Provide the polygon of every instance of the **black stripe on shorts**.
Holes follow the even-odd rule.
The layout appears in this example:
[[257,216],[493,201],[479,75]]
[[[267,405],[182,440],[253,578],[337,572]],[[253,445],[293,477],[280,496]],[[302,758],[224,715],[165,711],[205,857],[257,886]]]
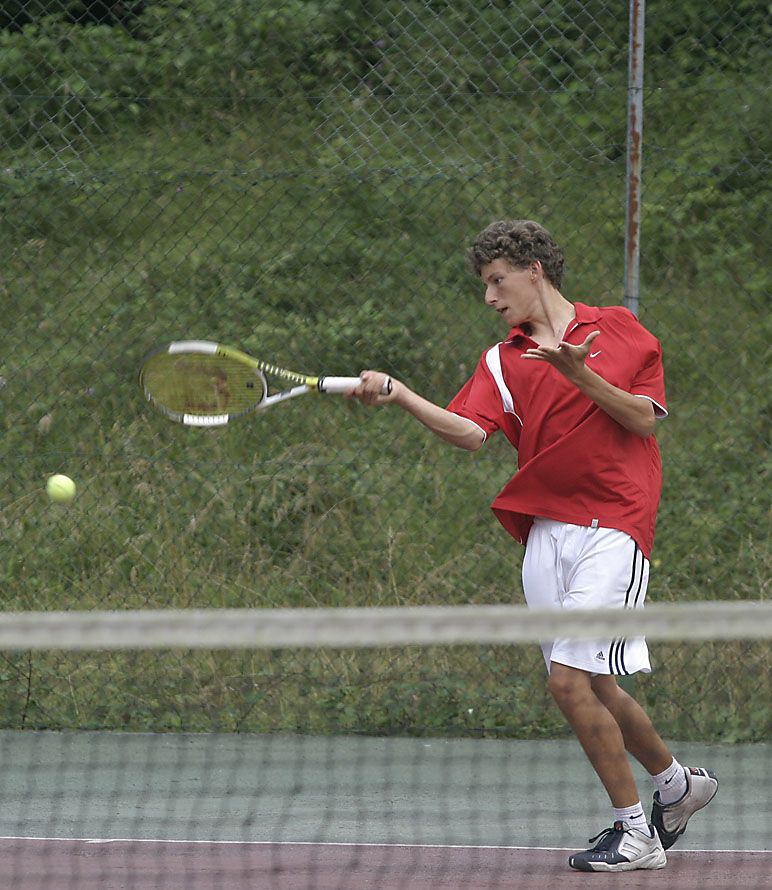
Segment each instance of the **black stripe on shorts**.
[[612,641],[610,648],[609,663],[609,673],[619,675],[629,675],[629,672],[625,668],[624,653],[626,642],[626,638],[619,638]]
[[[643,583],[645,558],[635,542],[630,580],[625,595],[625,608],[636,608],[639,603]],[[618,638],[611,641],[609,656],[609,674],[629,675],[625,663],[625,652],[626,638]]]

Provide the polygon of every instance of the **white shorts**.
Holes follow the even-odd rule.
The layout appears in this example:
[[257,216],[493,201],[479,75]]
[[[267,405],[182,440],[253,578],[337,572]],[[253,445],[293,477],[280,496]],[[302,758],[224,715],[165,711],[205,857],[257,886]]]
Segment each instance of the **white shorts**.
[[[634,540],[625,533],[614,529],[579,526],[537,517],[529,534],[522,569],[524,595],[531,608],[554,609],[623,608],[632,609],[643,607],[649,576],[649,563]],[[627,675],[639,671],[650,672],[651,668],[645,638],[579,640],[559,639],[541,644],[548,671],[552,662],[566,665],[597,674]]]

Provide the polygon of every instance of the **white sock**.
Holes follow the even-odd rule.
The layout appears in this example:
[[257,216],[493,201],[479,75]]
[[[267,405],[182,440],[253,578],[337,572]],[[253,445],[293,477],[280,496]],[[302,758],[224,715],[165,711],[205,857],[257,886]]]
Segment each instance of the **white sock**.
[[674,757],[671,765],[660,774],[651,776],[652,779],[659,793],[660,802],[665,805],[676,802],[683,797],[687,789],[687,783],[685,770]]
[[629,827],[638,830],[651,837],[651,832],[649,828],[647,818],[639,800],[635,805],[624,808],[613,808],[614,817],[614,821],[623,821],[627,823]]

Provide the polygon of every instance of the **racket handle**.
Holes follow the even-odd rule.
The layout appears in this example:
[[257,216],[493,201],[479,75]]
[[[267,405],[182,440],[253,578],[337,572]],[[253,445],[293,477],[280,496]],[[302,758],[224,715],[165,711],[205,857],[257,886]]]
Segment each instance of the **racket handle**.
[[[319,378],[317,386],[320,392],[343,394],[357,387],[361,382],[360,377],[345,377],[325,376]],[[391,393],[392,388],[391,377],[388,377],[382,389],[382,394],[387,395]]]

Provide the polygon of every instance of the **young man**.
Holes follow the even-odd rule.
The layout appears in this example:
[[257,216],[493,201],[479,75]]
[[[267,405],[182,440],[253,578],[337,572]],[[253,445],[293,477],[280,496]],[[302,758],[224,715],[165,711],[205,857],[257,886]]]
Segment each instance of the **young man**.
[[[518,471],[491,506],[506,530],[526,547],[522,571],[525,599],[531,607],[565,609],[643,607],[661,483],[660,454],[653,434],[657,418],[667,416],[660,344],[627,309],[617,306],[600,308],[567,301],[560,292],[564,256],[550,234],[537,222],[519,220],[494,222],[479,234],[471,249],[472,265],[485,286],[485,302],[509,327],[508,339],[485,351],[472,376],[445,409],[423,398],[395,379],[389,395],[382,395],[386,374],[367,370],[352,395],[367,405],[397,404],[446,441],[474,452],[499,429],[518,451]],[[585,871],[620,871],[664,867],[667,850],[684,831],[691,815],[712,801],[719,783],[705,768],[682,768],[660,737],[642,707],[617,685],[616,676],[651,670],[644,638],[582,641],[558,639],[542,646],[549,675],[549,690],[574,731],[611,800],[614,824],[591,840],[592,848],[569,857],[571,867]],[[626,753],[633,755],[650,774],[656,788],[649,825]]]

